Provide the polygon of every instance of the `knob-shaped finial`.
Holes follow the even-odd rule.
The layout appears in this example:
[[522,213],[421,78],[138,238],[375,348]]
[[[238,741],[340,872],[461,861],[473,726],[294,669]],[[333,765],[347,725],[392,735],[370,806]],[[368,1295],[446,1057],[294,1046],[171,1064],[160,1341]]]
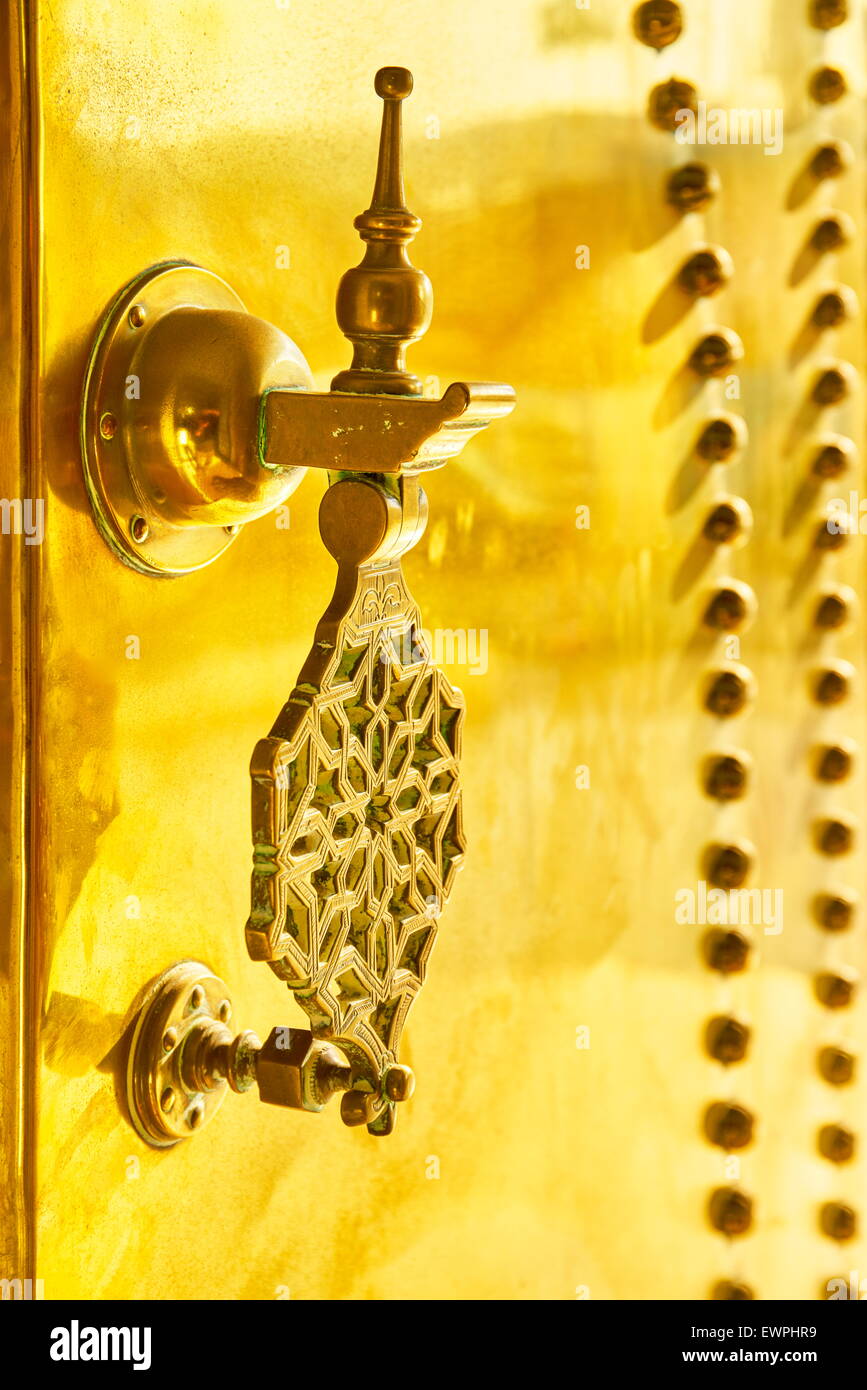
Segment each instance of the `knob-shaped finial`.
[[384,103],[376,179],[370,207],[353,222],[367,248],[362,262],[343,276],[337,293],[337,319],[341,329],[354,346],[351,368],[340,372],[332,382],[332,391],[403,395],[421,395],[421,381],[405,370],[406,347],[425,332],[431,319],[433,292],[427,276],[410,263],[407,249],[422,223],[405,205],[403,178],[400,103],[412,92],[412,74],[402,67],[384,67],[376,73],[374,88]]

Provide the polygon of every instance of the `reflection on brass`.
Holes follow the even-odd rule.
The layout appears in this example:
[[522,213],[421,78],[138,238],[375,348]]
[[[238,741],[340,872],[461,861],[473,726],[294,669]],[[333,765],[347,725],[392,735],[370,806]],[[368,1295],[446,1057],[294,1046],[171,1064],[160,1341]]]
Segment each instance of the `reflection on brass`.
[[636,36],[641,42],[654,49],[661,50],[673,43],[678,39],[683,29],[683,18],[681,6],[673,0],[646,0],[636,10],[633,16],[633,28]]
[[735,1016],[717,1016],[710,1020],[707,1026],[705,1038],[708,1053],[716,1060],[725,1065],[730,1065],[743,1060],[747,1053],[750,1039],[750,1028]]
[[851,926],[855,909],[855,905],[851,898],[836,894],[819,894],[814,901],[814,915],[819,926],[830,932],[837,932],[846,930]]
[[711,1196],[709,1210],[710,1221],[714,1228],[728,1236],[738,1236],[746,1233],[750,1228],[753,1218],[753,1200],[741,1190],[733,1187],[722,1187],[714,1190]]
[[689,111],[696,115],[698,108],[698,95],[694,86],[686,80],[675,78],[671,79],[653,88],[650,93],[648,107],[648,118],[653,125],[666,132],[673,132],[678,126],[678,114],[683,111]]
[[684,292],[693,297],[709,297],[719,292],[728,282],[734,273],[734,269],[731,258],[724,248],[707,246],[693,253],[678,272],[677,283]]
[[666,193],[667,201],[681,212],[696,212],[705,208],[720,192],[720,179],[716,171],[701,163],[693,162],[682,166],[674,170],[668,178]]
[[841,99],[847,93],[847,84],[845,76],[840,69],[830,66],[823,66],[810,76],[809,87],[810,95],[819,104],[831,104]]

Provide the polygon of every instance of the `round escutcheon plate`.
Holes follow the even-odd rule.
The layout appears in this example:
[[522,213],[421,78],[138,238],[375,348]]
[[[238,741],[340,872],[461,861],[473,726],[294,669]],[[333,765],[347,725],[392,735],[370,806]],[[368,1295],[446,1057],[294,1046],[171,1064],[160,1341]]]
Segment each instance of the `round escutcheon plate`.
[[86,487],[99,530],[111,549],[125,564],[144,574],[174,576],[198,570],[214,561],[232,544],[240,527],[203,526],[179,528],[166,523],[135,483],[130,457],[138,392],[147,385],[137,381],[132,365],[143,334],[164,315],[180,307],[245,311],[242,301],[219,276],[185,261],[170,261],[153,266],[126,284],[106,311],[96,336],[86,371],[81,414],[81,449]]
[[131,1119],[138,1133],[150,1146],[169,1147],[201,1130],[219,1107],[229,1088],[225,1081],[203,1091],[195,1090],[182,1074],[183,1048],[192,1031],[210,1022],[226,1025],[231,1015],[231,1002],[226,984],[200,962],[186,961],[172,966],[155,980],[139,1012],[131,1040],[127,1066],[127,1100]]

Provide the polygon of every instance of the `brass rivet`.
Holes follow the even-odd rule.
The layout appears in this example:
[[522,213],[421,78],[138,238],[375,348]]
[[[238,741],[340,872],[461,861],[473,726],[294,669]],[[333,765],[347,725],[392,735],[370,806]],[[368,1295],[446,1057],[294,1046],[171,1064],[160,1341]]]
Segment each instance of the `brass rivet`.
[[839,326],[852,315],[854,307],[850,296],[839,290],[830,290],[821,295],[813,309],[811,319],[814,326],[821,329],[831,329]]
[[708,463],[717,463],[727,461],[735,451],[743,447],[746,441],[746,429],[741,418],[733,416],[718,416],[708,422],[704,427],[696,445],[696,453]]
[[811,244],[816,251],[823,254],[831,253],[842,248],[850,238],[850,233],[847,226],[839,215],[834,214],[823,218],[814,229],[811,239]]
[[853,757],[851,749],[838,744],[830,744],[819,747],[814,755],[815,775],[818,780],[828,782],[839,782],[845,780],[850,774],[852,769]]
[[821,928],[830,932],[838,932],[846,930],[852,925],[855,909],[854,900],[837,894],[820,894],[814,899],[813,908],[816,921]]
[[818,704],[825,705],[835,705],[844,701],[849,695],[853,671],[849,664],[840,663],[839,665],[822,670],[815,675],[812,689],[813,697]]
[[693,253],[680,269],[677,278],[678,285],[687,294],[693,297],[709,297],[719,292],[731,278],[733,271],[732,259],[724,249],[709,246]]
[[748,778],[747,766],[738,757],[731,755],[714,756],[709,762],[705,770],[704,787],[707,795],[717,800],[728,801],[740,799],[746,794]]
[[750,944],[743,934],[735,930],[726,931],[715,930],[707,934],[704,944],[706,960],[709,967],[723,974],[739,973],[745,969],[749,958]]
[[746,1233],[752,1224],[753,1210],[752,1199],[739,1189],[732,1187],[716,1188],[711,1195],[709,1207],[710,1221],[714,1228],[727,1236],[737,1236]]
[[135,542],[140,544],[147,540],[149,533],[149,527],[145,518],[139,515],[135,515],[131,520],[129,526],[130,535]]
[[733,1016],[722,1016],[713,1017],[708,1023],[705,1034],[705,1045],[710,1056],[724,1065],[730,1065],[743,1060],[747,1052],[751,1035],[749,1027]]
[[856,987],[854,980],[830,972],[818,975],[815,982],[816,993],[820,1003],[825,1007],[831,1009],[837,1009],[849,1007],[854,998]]
[[854,841],[854,831],[851,825],[840,819],[829,818],[818,821],[814,828],[814,834],[816,847],[819,852],[829,856],[837,856],[849,853],[852,849]]
[[101,436],[108,441],[113,438],[117,431],[117,420],[114,414],[107,412],[101,416],[99,427]]
[[189,1007],[194,1011],[200,1009],[204,1002],[205,996],[203,988],[200,985],[196,985],[191,992],[189,999]]
[[817,628],[825,631],[838,630],[846,624],[850,616],[851,607],[849,594],[840,591],[824,594],[817,604],[814,615],[814,623]]
[[736,586],[731,582],[716,591],[712,596],[705,610],[703,620],[708,627],[719,631],[732,632],[743,626],[751,612],[751,591],[742,585]]
[[750,1285],[740,1281],[724,1280],[719,1282],[714,1286],[711,1296],[712,1301],[751,1301],[755,1299],[755,1294]]
[[691,111],[695,115],[698,110],[698,95],[694,86],[686,80],[673,78],[653,88],[650,94],[648,108],[648,118],[653,125],[666,132],[673,132],[677,127],[678,113],[685,110]]
[[823,1125],[819,1132],[818,1139],[819,1150],[823,1157],[834,1163],[847,1163],[854,1157],[856,1145],[856,1136],[852,1131],[844,1126],[836,1124]]
[[743,672],[725,669],[711,674],[705,697],[705,705],[708,711],[721,718],[728,718],[739,714],[746,706],[750,698],[749,674],[744,667]]
[[168,1028],[163,1036],[162,1043],[163,1051],[169,1054],[176,1045],[178,1040],[177,1031],[173,1028]]
[[701,163],[689,163],[673,171],[668,180],[666,192],[667,202],[682,212],[691,212],[703,210],[720,192],[720,180],[716,171]]
[[836,1046],[827,1046],[820,1051],[817,1061],[820,1074],[827,1083],[836,1086],[841,1086],[851,1083],[855,1075],[856,1063],[855,1056],[847,1050]]
[[834,1240],[841,1241],[848,1241],[856,1236],[858,1225],[857,1214],[853,1208],[845,1203],[833,1201],[823,1204],[820,1213],[820,1226],[823,1233]]
[[636,37],[647,46],[660,50],[675,42],[682,32],[683,26],[683,19],[680,5],[671,0],[647,0],[637,8],[633,17],[633,27]]
[[716,1102],[709,1107],[705,1116],[705,1133],[710,1142],[728,1151],[746,1147],[753,1141],[754,1117],[744,1106],[730,1102]]
[[845,22],[848,17],[848,7],[847,0],[811,0],[809,11],[809,22],[813,27],[823,30],[828,30]]
[[705,335],[694,348],[689,359],[689,365],[701,378],[708,378],[723,374],[743,357],[743,347],[737,335],[727,329],[717,329]]
[[822,371],[817,378],[813,387],[813,398],[816,403],[822,406],[829,406],[841,403],[849,395],[849,382],[846,374],[840,367],[831,367]]
[[848,146],[838,141],[829,141],[818,148],[813,156],[811,163],[811,171],[817,180],[821,180],[839,177],[852,165],[852,152]]
[[747,848],[744,844],[711,844],[705,852],[704,859],[706,877],[713,886],[727,890],[741,887],[746,880],[752,868],[752,847]]
[[167,1113],[171,1111],[175,1103],[175,1092],[171,1087],[167,1087],[163,1091],[160,1098],[160,1106],[163,1112]]
[[705,539],[713,545],[730,545],[744,534],[746,517],[743,506],[734,501],[725,501],[717,504],[708,515],[704,523],[702,533]]
[[838,442],[825,444],[819,449],[814,457],[812,465],[812,471],[815,476],[822,479],[833,479],[839,477],[845,472],[851,461],[852,447],[849,441],[842,440]]
[[140,304],[136,304],[131,307],[128,316],[128,322],[131,328],[137,329],[143,326],[146,317],[144,307]]
[[847,84],[845,76],[840,69],[827,65],[816,70],[811,76],[809,83],[809,92],[814,101],[820,104],[831,104],[841,99],[847,93]]

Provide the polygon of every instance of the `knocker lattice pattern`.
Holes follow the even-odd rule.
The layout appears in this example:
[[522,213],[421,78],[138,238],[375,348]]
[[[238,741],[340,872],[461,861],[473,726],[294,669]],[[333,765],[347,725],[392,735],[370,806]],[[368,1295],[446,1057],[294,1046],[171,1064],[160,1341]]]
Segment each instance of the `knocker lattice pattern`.
[[410,1005],[423,980],[441,908],[450,891],[464,849],[459,774],[463,697],[431,662],[419,639],[419,613],[407,590],[399,564],[358,570],[358,584],[345,618],[326,613],[299,682],[267,739],[254,752],[254,850],[253,905],[246,935],[251,956],[267,960],[295,992],[318,1036],[336,1039],[370,1074],[397,1056],[400,1033]]

